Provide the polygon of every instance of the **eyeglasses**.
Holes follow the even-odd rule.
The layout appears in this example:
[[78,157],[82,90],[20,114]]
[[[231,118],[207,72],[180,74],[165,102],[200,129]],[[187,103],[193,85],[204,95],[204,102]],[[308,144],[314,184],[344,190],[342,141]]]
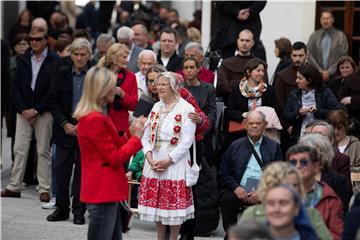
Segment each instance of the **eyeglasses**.
[[168,83],[157,83],[157,86],[160,87],[165,87],[171,85]]
[[156,84],[155,80],[151,79],[148,79],[148,85],[156,85]]
[[309,159],[302,159],[298,160],[294,159],[290,159],[289,162],[291,165],[296,166],[297,166],[298,162],[299,163],[301,167],[307,167],[309,164]]
[[45,38],[43,37],[29,37],[29,41],[31,42],[34,41],[38,42],[43,40]]

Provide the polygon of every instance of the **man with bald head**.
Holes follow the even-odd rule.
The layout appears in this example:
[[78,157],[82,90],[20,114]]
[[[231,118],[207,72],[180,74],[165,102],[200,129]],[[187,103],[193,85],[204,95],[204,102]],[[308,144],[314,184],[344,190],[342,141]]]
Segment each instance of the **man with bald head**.
[[245,206],[253,205],[259,203],[258,197],[255,191],[256,186],[260,179],[265,166],[274,161],[279,161],[284,159],[279,144],[263,135],[267,124],[265,115],[259,111],[250,111],[245,118],[245,127],[247,131],[247,136],[239,139],[233,142],[224,154],[220,166],[218,180],[219,178],[220,196],[220,204],[223,220],[223,227],[226,232],[228,227],[237,223],[237,215],[244,210]]
[[39,29],[43,29],[47,35],[48,31],[48,27],[47,23],[44,18],[38,17],[40,18],[35,18],[32,22],[31,29],[35,29],[35,28]]
[[147,28],[144,24],[140,23],[137,23],[132,26],[132,29],[134,33],[134,38],[133,40],[136,45],[144,49],[153,50],[150,44],[149,43],[149,34]]
[[138,67],[140,70],[135,74],[137,82],[138,90],[138,95],[139,99],[142,93],[147,93],[146,76],[147,73],[149,69],[157,63],[156,57],[157,58],[156,54],[152,51],[147,49],[142,51],[139,55],[138,60]]

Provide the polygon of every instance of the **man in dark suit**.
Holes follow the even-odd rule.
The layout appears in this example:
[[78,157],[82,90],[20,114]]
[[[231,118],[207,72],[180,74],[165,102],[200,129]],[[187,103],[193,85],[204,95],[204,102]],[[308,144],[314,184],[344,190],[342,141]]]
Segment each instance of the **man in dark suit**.
[[17,63],[18,70],[15,79],[11,86],[11,94],[13,103],[17,113],[16,132],[14,148],[14,164],[12,170],[10,181],[5,190],[1,192],[1,197],[21,197],[21,186],[24,176],[31,137],[34,130],[37,143],[36,143],[38,158],[37,175],[39,186],[40,202],[49,202],[50,198],[49,194],[50,188],[50,173],[49,169],[50,157],[50,144],[52,133],[52,127],[53,119],[51,115],[48,111],[48,93],[50,86],[50,77],[51,69],[56,59],[56,55],[48,47],[47,35],[45,29],[36,27],[31,30],[29,37],[31,47],[25,52],[24,56],[20,57]]
[[179,57],[176,52],[177,43],[176,41],[177,37],[177,33],[173,28],[169,27],[166,27],[160,31],[160,49],[157,56],[157,62],[162,65],[169,71],[175,72],[181,69],[182,67],[182,62],[183,58]]
[[139,71],[138,64],[138,57],[140,53],[140,52],[144,50],[143,48],[137,46],[134,42],[134,33],[132,29],[128,27],[124,26],[120,28],[119,28],[117,32],[117,39],[118,43],[121,43],[127,46],[129,50],[128,61],[128,70],[133,71],[131,72],[135,73]]
[[80,202],[80,180],[81,176],[80,157],[80,153],[77,138],[77,122],[72,116],[77,104],[80,99],[86,73],[89,67],[89,63],[92,52],[92,46],[85,38],[77,38],[70,46],[72,64],[64,64],[60,65],[59,69],[53,73],[49,98],[50,111],[54,118],[54,122],[53,126],[54,134],[53,138],[56,145],[55,176],[56,180],[56,204],[57,208],[52,214],[47,217],[47,221],[62,221],[69,218],[69,207],[70,203],[69,194],[69,186],[74,164],[75,166],[72,185],[72,211],[74,215],[74,224],[85,224],[84,214],[86,210],[85,205]]
[[284,160],[283,158],[279,144],[273,140],[263,135],[267,124],[265,115],[261,112],[257,111],[250,111],[246,118],[246,122],[245,127],[247,131],[247,136],[239,139],[232,143],[223,156],[219,171],[220,202],[220,206],[223,219],[223,227],[225,231],[232,225],[237,223],[237,216],[245,206],[253,205],[260,202],[256,193],[255,188],[262,175],[263,169],[266,165],[274,161]]

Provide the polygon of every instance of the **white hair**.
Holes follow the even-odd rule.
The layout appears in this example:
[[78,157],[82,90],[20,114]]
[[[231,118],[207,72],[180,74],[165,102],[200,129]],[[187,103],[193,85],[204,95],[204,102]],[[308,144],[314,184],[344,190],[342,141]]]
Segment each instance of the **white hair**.
[[119,42],[119,39],[128,39],[132,40],[134,37],[134,33],[132,29],[126,26],[122,26],[124,27],[119,28],[117,32],[117,39]]
[[203,56],[204,54],[204,50],[201,44],[196,42],[192,42],[188,43],[185,47],[185,51],[193,48],[197,49]]
[[109,34],[105,33],[103,33],[99,35],[96,41],[96,45],[100,44],[101,43],[106,43],[106,44],[111,42],[111,44],[114,44],[115,42],[115,38]]
[[146,55],[151,55],[156,63],[157,61],[157,57],[155,53],[151,50],[146,49],[142,51],[141,51],[139,55],[138,54],[138,58],[139,62],[141,58]]
[[328,138],[328,137],[320,135],[321,134],[309,134],[304,136],[300,139],[299,143],[315,148],[317,150],[319,161],[320,159],[320,165],[321,169],[329,169],[332,163],[335,154],[332,146]]
[[91,57],[92,53],[92,46],[90,42],[87,39],[83,38],[76,38],[71,44],[69,48],[71,52],[74,52],[75,50],[82,49],[86,49]]

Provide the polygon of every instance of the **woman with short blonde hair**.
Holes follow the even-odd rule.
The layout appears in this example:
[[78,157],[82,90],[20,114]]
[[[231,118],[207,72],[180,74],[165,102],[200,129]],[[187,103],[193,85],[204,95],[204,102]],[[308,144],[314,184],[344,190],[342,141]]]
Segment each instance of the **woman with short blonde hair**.
[[134,111],[136,106],[138,103],[138,91],[136,77],[134,73],[128,70],[128,59],[129,51],[125,44],[115,43],[109,47],[105,55],[99,60],[98,65],[99,66],[108,68],[116,74],[116,79],[115,98],[113,102],[108,105],[108,114],[112,120],[117,130],[119,135],[122,136],[129,127],[129,111]]
[[108,49],[105,55],[99,60],[98,65],[99,66],[103,66],[112,70],[115,72],[116,72],[117,64],[117,59],[122,56],[126,55],[126,57],[128,56],[129,52],[128,48],[123,44],[117,43],[113,43]]

